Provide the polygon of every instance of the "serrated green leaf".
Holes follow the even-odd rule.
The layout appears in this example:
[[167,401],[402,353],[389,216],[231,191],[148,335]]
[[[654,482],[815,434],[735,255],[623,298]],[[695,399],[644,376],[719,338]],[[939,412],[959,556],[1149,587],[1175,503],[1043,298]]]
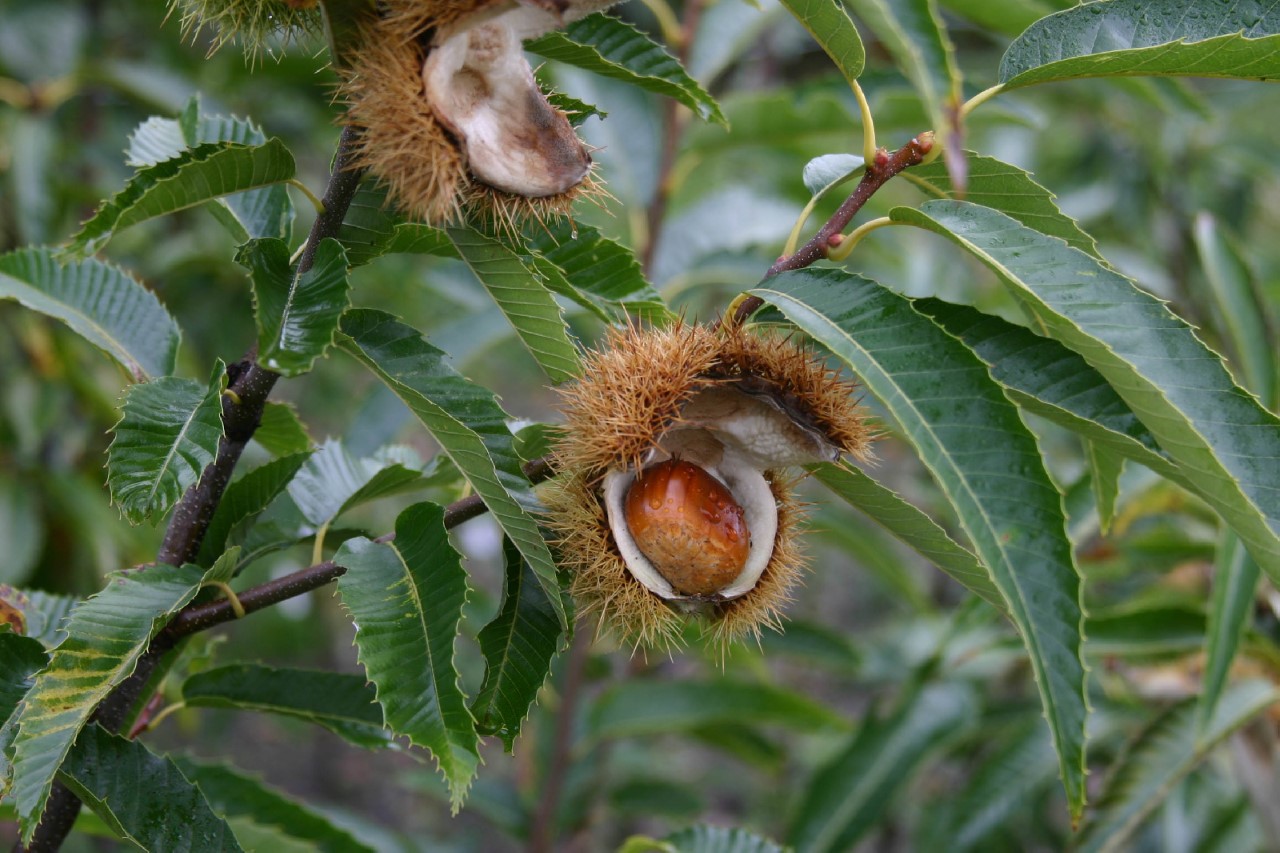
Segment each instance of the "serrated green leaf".
[[202,671],[188,677],[182,686],[182,700],[187,707],[231,708],[278,714],[317,724],[362,748],[385,748],[395,746],[383,725],[383,712],[377,704],[375,691],[364,677],[324,671],[269,667],[257,664],[235,664]]
[[278,829],[292,839],[308,842],[310,849],[332,853],[374,850],[348,832],[332,823],[320,813],[294,800],[257,778],[234,770],[226,765],[202,762],[184,757],[172,757],[172,761],[186,778],[195,784],[215,811],[225,818],[249,818],[257,825]]
[[1256,393],[1265,407],[1274,408],[1280,390],[1277,386],[1276,352],[1269,324],[1269,307],[1236,241],[1208,214],[1201,213],[1195,220],[1194,238],[1217,317],[1222,326],[1222,331],[1241,364],[1241,384]]
[[1259,713],[1280,700],[1280,693],[1270,684],[1258,680],[1235,684],[1224,694],[1212,719],[1202,735],[1197,737],[1195,700],[1186,700],[1165,711],[1131,743],[1113,764],[1113,773],[1107,778],[1096,806],[1076,838],[1072,848],[1084,852],[1126,850],[1126,842],[1183,778],[1205,759],[1215,746]]
[[36,673],[45,667],[48,661],[48,656],[43,645],[35,639],[6,631],[0,631],[0,799],[7,795],[9,786],[11,746],[16,731],[17,709],[20,701],[33,684]]
[[1280,492],[1274,488],[1274,460],[1280,457],[1280,420],[1232,382],[1219,357],[1202,343],[1191,328],[1154,297],[1137,288],[1134,283],[1085,254],[1030,229],[996,211],[963,202],[933,200],[918,210],[895,208],[890,216],[946,236],[986,264],[1052,337],[1079,353],[1101,374],[1145,424],[1195,489],[1245,541],[1253,557],[1273,579],[1280,579]]
[[348,570],[338,581],[338,591],[357,626],[356,639],[360,661],[375,689],[388,727],[414,744],[430,750],[448,784],[455,813],[460,808],[479,763],[476,724],[467,706],[454,662],[454,646],[467,594],[467,582],[460,555],[450,545],[441,506],[422,502],[406,509],[397,519],[395,542],[383,544],[361,538],[346,541],[333,559]]
[[131,674],[149,642],[171,615],[193,599],[208,573],[195,566],[174,567],[160,564],[109,574],[104,589],[78,606],[66,624],[67,639],[54,651],[48,667],[39,674],[18,715],[19,730],[14,740],[12,796],[22,826],[24,841],[29,841],[44,807],[56,772],[96,707],[112,689]]
[[348,454],[340,440],[330,439],[312,454],[286,488],[308,522],[317,528],[327,526],[345,512],[368,501],[413,490],[422,486],[422,472],[417,460],[386,453],[357,460]]
[[638,314],[643,321],[662,322],[671,316],[661,297],[646,278],[633,252],[621,244],[602,236],[597,228],[562,219],[537,229],[530,237],[528,246],[556,267],[575,290],[602,307],[616,307]]
[[293,178],[295,170],[294,160],[284,143],[274,138],[261,145],[245,145],[237,143],[202,144],[188,150],[180,156],[139,170],[122,191],[102,205],[69,244],[68,251],[78,255],[89,255],[101,250],[117,231],[146,220],[188,208],[226,195],[282,182]]
[[514,439],[505,422],[507,417],[490,391],[463,378],[446,363],[443,352],[429,345],[418,332],[387,314],[369,309],[352,309],[343,316],[340,329],[348,338],[339,344],[374,373],[410,407],[489,508],[501,528],[528,561],[564,627],[567,623],[560,594],[557,570],[532,510],[539,505],[514,449]]
[[219,360],[208,385],[169,376],[131,386],[126,397],[121,419],[113,429],[113,439],[108,451],[108,484],[113,500],[132,523],[162,517],[201,476],[206,466],[213,462],[223,433],[221,395],[226,383],[225,367]]
[[1149,431],[1105,379],[1080,356],[1057,341],[1038,335],[1026,328],[966,306],[950,304],[934,298],[913,300],[913,308],[929,317],[979,355],[995,378],[1019,406],[1073,431],[1099,445],[1146,466],[1165,477],[1190,488],[1187,478],[1172,464]]
[[834,0],[781,0],[782,3],[807,30],[828,55],[846,80],[852,83],[861,75],[865,64],[865,50],[857,30],[845,9]]
[[935,522],[920,510],[852,465],[822,464],[811,468],[816,478],[835,493],[944,571],[959,583],[1005,612],[1007,607],[986,569],[971,552],[957,543]]
[[794,692],[767,684],[720,679],[713,681],[662,681],[633,679],[608,688],[593,705],[588,718],[588,735],[592,740],[643,736],[685,731],[723,723],[740,723],[748,719],[753,725],[778,725],[801,731],[826,730],[839,731],[848,727],[843,718],[830,709]]
[[561,310],[542,278],[513,251],[498,241],[469,228],[451,227],[446,231],[464,261],[484,286],[512,325],[526,347],[552,382],[558,384],[576,377],[581,372],[577,350],[569,335]]
[[[1035,181],[1029,172],[994,158],[966,150],[967,170],[965,200],[998,210],[1035,230],[1065,240],[1069,245],[1101,259],[1094,238],[1082,230],[1076,222],[1060,210],[1055,202],[1055,195]],[[955,198],[954,186],[944,163],[936,161],[904,172],[902,176],[934,196],[945,198]]]
[[630,24],[601,13],[570,23],[563,31],[554,31],[525,43],[525,49],[541,56],[637,86],[648,91],[678,100],[703,119],[728,126],[717,102],[660,46]]
[[238,851],[242,850],[225,820],[216,814],[198,788],[186,779],[170,759],[153,754],[139,742],[113,735],[94,724],[83,731],[59,773],[60,779],[116,833],[145,850]]
[[201,565],[211,565],[223,552],[234,529],[261,512],[283,491],[309,457],[310,451],[279,458],[250,471],[227,487],[209,523],[195,562]]
[[891,801],[906,784],[923,761],[972,720],[976,710],[972,695],[959,685],[935,685],[908,692],[897,709],[881,718],[869,717],[846,749],[815,774],[791,823],[786,839],[800,850],[817,852],[852,850],[858,840],[879,821]]
[[[199,96],[192,96],[177,120],[154,116],[142,123],[131,136],[126,154],[128,166],[147,167],[179,157],[189,149],[202,144],[229,142],[259,146],[266,142],[266,135],[253,122],[232,116],[201,115]],[[209,210],[230,232],[238,244],[264,237],[290,238],[294,209],[284,185],[275,185],[233,194],[210,202]]]
[[136,279],[117,267],[94,259],[58,263],[51,248],[19,249],[0,256],[0,299],[13,299],[26,307],[56,319],[117,360],[139,381],[172,373],[181,334],[176,322],[155,296]]
[[[1060,760],[1071,813],[1078,814],[1084,803],[1085,675],[1082,660],[1080,582],[1066,534],[1061,495],[1048,477],[1034,438],[977,356],[913,308],[908,300],[871,281],[835,270],[800,270],[777,275],[752,292],[778,307],[794,322],[848,363],[896,420],[957,511],[959,521],[1005,601],[1027,649]],[[928,352],[930,369],[921,371],[920,352]]]
[[291,404],[268,401],[264,407],[262,416],[258,427],[254,433],[254,440],[275,457],[279,457],[308,452],[313,449],[314,443]]
[[258,335],[258,361],[270,369],[290,378],[308,372],[332,343],[339,317],[349,304],[349,285],[345,252],[337,240],[327,237],[319,243],[313,266],[304,273],[298,273],[291,263],[289,246],[282,240],[269,238],[249,242],[240,248],[236,261],[249,270],[252,279]]
[[419,223],[400,223],[395,226],[395,231],[385,251],[392,253],[425,254],[453,258],[459,258],[458,252],[444,230]]
[[538,693],[550,672],[551,662],[561,644],[561,627],[555,611],[533,573],[519,552],[508,540],[503,540],[506,565],[503,601],[497,615],[479,632],[478,641],[486,663],[484,682],[472,706],[478,732],[482,735],[498,735],[509,753]]
[[1010,45],[1000,63],[999,80],[1005,90],[1045,82],[1086,77],[1173,75],[1267,80],[1280,78],[1280,8],[1254,0],[1220,3],[1180,0],[1113,0],[1085,3],[1042,19],[1030,27]]
[[1197,733],[1201,738],[1207,734],[1246,628],[1250,625],[1260,574],[1259,566],[1248,554],[1238,536],[1226,530],[1221,537],[1215,561],[1211,600],[1204,640],[1206,658],[1202,685],[1197,712]]
[[591,104],[555,91],[546,93],[548,103],[554,108],[564,113],[571,126],[579,127],[588,119],[594,116],[603,119],[607,118],[608,113]]

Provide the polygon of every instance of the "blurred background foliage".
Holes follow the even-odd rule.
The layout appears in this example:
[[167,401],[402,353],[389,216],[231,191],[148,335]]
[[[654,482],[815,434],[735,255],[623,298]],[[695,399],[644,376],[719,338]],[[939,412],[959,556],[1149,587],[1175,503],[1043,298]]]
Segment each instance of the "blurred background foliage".
[[[814,488],[813,572],[791,609],[786,633],[735,651],[723,666],[696,647],[670,658],[616,649],[587,630],[561,659],[512,756],[492,740],[466,808],[454,819],[433,768],[397,753],[361,751],[306,723],[218,710],[181,711],[155,733],[156,743],[231,762],[314,804],[380,849],[486,850],[522,848],[535,826],[552,826],[556,850],[610,850],[635,833],[659,837],[697,821],[736,826],[785,839],[844,761],[854,761],[860,785],[842,805],[863,816],[847,842],[873,849],[1059,849],[1070,833],[1052,749],[1021,646],[1008,623],[848,507]],[[549,63],[538,72],[547,83],[608,113],[582,125],[613,199],[578,215],[636,251],[664,298],[690,318],[711,319],[771,264],[808,197],[800,169],[814,155],[861,150],[857,103],[810,36],[773,0],[709,2],[685,55],[689,69],[721,102],[732,128],[701,123],[638,89]],[[132,174],[121,155],[130,131],[150,115],[174,115],[198,92],[207,111],[249,117],[293,150],[303,182],[318,191],[327,176],[340,114],[322,40],[307,34],[276,44],[252,64],[233,46],[210,55],[207,35],[186,39],[158,2],[0,2],[0,249],[62,241]],[[1210,299],[1195,236],[1197,217],[1208,216],[1233,240],[1272,307],[1280,296],[1280,182],[1275,135],[1280,89],[1235,81],[1137,80],[1078,81],[1008,94],[971,115],[966,146],[1030,170],[1099,243],[1102,255],[1197,325],[1213,348],[1235,356]],[[1218,522],[1196,499],[1133,464],[1124,472],[1115,523],[1101,533],[1078,438],[1032,417],[1066,502],[1086,588],[1088,661],[1092,670],[1091,799],[1128,738],[1154,719],[1166,702],[1196,692]],[[99,588],[104,572],[153,559],[162,531],[123,522],[104,490],[104,456],[126,375],[62,326],[0,301],[0,583],[82,596]],[[426,333],[470,377],[497,391],[509,413],[531,422],[554,421],[554,397],[479,284],[457,260],[395,254],[353,271],[353,304],[389,309]],[[178,373],[203,379],[214,359],[236,360],[254,341],[250,291],[230,238],[203,208],[122,231],[109,254],[156,292],[187,332]],[[1133,850],[1242,850],[1280,847],[1274,719],[1261,718],[1175,785],[1132,841]],[[357,456],[400,441],[430,460],[435,450],[399,404],[344,355],[334,353],[319,370],[279,387],[317,441],[340,436]],[[188,666],[208,656],[357,672],[349,624],[326,589],[200,639]],[[861,245],[853,258],[860,271],[909,295],[929,294],[1008,314],[990,276],[920,229],[885,229]],[[941,2],[970,95],[993,83],[1002,50],[1028,22],[1066,2]],[[868,69],[863,78],[882,143],[894,148],[928,126],[911,87],[867,31]],[[456,531],[474,585],[464,625],[474,632],[497,608],[502,582],[501,538],[487,517]],[[1279,599],[1264,583],[1237,669],[1276,678],[1280,657]],[[908,449],[888,435],[878,445],[877,476],[915,504],[942,514],[932,483]],[[386,498],[349,518],[347,526],[385,533],[409,498]],[[307,548],[285,551],[249,569],[258,581],[308,564]],[[465,687],[474,696],[484,665],[471,635],[459,646]],[[895,181],[868,206],[871,216],[919,195],[908,181]],[[657,18],[636,2],[618,12],[661,39]],[[601,333],[599,321],[577,312],[573,328],[587,342]],[[431,498],[453,500],[458,483],[445,476]],[[298,236],[314,214],[296,193]],[[291,850],[264,827],[262,849]],[[834,209],[836,192],[815,211],[812,228]]]

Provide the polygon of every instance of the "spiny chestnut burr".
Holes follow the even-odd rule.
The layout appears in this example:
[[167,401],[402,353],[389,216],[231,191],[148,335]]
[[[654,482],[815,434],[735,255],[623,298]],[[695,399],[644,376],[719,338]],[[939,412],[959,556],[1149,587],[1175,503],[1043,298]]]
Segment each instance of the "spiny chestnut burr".
[[740,506],[725,486],[697,465],[676,459],[671,459],[644,470],[631,485],[626,498],[626,521],[637,546],[658,572],[681,594],[699,596],[710,595],[727,586],[741,573],[749,553],[750,539]]
[[789,492],[789,467],[838,459],[843,452],[865,459],[870,441],[850,383],[811,354],[785,338],[735,327],[710,328],[679,323],[667,328],[614,330],[603,348],[587,358],[582,378],[562,392],[566,425],[552,456],[559,475],[543,494],[563,566],[572,572],[571,590],[583,613],[597,614],[603,627],[627,641],[657,647],[679,645],[684,618],[701,617],[713,643],[723,648],[737,638],[779,625],[782,611],[805,566],[798,544],[800,506]]
[[351,51],[349,67],[343,68],[342,95],[348,106],[350,124],[360,129],[356,161],[385,185],[392,201],[407,213],[435,224],[458,221],[472,212],[506,227],[567,213],[574,199],[601,193],[591,176],[592,159],[563,112],[550,104],[535,78],[523,51],[523,40],[546,33],[616,2],[609,0],[384,0],[362,28],[358,47]]

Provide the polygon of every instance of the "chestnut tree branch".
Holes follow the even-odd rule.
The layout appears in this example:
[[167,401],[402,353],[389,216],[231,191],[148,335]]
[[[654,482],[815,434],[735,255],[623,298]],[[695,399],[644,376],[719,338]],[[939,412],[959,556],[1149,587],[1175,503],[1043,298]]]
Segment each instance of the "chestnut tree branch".
[[[933,133],[921,133],[891,154],[881,148],[872,162],[866,164],[864,174],[857,187],[815,235],[792,255],[780,258],[765,272],[764,281],[784,271],[805,268],[826,257],[831,248],[838,244],[840,234],[873,195],[891,179],[906,169],[921,163],[933,147]],[[764,304],[762,299],[753,296],[739,301],[729,322],[733,325],[740,325]]]
[[[345,573],[346,567],[331,561],[324,561],[238,593],[237,598],[246,615],[325,586]],[[181,638],[238,618],[231,601],[223,599],[185,607],[167,625],[160,636],[171,635],[174,641]],[[443,524],[447,531],[467,521],[483,514],[487,509],[478,495],[472,495],[445,506]],[[538,459],[524,465],[523,470],[533,484],[550,478],[552,471],[550,464],[546,459]],[[375,541],[386,542],[394,540],[394,534],[386,534]]]
[[[198,483],[187,491],[174,509],[157,560],[176,566],[193,560],[242,453],[260,422],[264,406],[279,376],[260,366],[252,356],[228,368],[230,392],[222,400],[224,433],[214,460],[203,472]],[[356,130],[346,126],[341,134],[332,172],[323,197],[324,210],[319,214],[309,234],[298,267],[299,276],[311,268],[319,242],[328,237],[336,237],[361,178],[361,172],[352,168]],[[182,635],[162,630],[152,641],[132,674],[109,694],[96,709],[93,719],[112,732],[122,733],[131,711],[165,655],[172,651]],[[81,801],[61,783],[55,783],[30,846],[14,848],[32,852],[56,851],[61,846],[79,814]]]

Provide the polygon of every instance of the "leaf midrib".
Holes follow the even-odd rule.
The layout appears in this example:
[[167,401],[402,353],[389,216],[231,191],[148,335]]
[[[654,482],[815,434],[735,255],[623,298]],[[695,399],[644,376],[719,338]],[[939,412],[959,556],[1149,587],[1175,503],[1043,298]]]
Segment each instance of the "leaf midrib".
[[[898,396],[917,417],[916,421],[927,431],[942,454],[956,473],[966,494],[976,507],[990,534],[994,546],[1007,566],[1010,566],[1009,574],[1024,615],[1028,613],[1026,597],[1016,573],[1012,571],[1007,553],[998,533],[994,528],[981,502],[976,497],[967,479],[960,473],[951,455],[937,439],[931,425],[924,419],[912,401],[903,393],[895,380],[891,380],[894,388],[899,389]],[[1036,680],[1042,692],[1048,694],[1049,675],[1042,665],[1043,653],[1038,633],[1033,633],[1028,625],[1020,624],[1025,620],[1014,617],[1029,645],[1033,647],[1035,652],[1031,657],[1033,665],[1040,675]],[[819,318],[871,361],[884,376],[890,376],[880,362],[841,329],[815,310],[812,315]],[[757,292],[769,293],[775,299],[782,299],[799,308],[808,308],[804,304],[781,292],[756,287]],[[1065,756],[1064,747],[1057,725],[1051,725],[1050,729],[1057,744],[1059,756]],[[883,404],[892,409],[893,405],[888,399]],[[960,514],[960,518],[963,525],[964,514]],[[899,419],[905,430],[905,421]]]

